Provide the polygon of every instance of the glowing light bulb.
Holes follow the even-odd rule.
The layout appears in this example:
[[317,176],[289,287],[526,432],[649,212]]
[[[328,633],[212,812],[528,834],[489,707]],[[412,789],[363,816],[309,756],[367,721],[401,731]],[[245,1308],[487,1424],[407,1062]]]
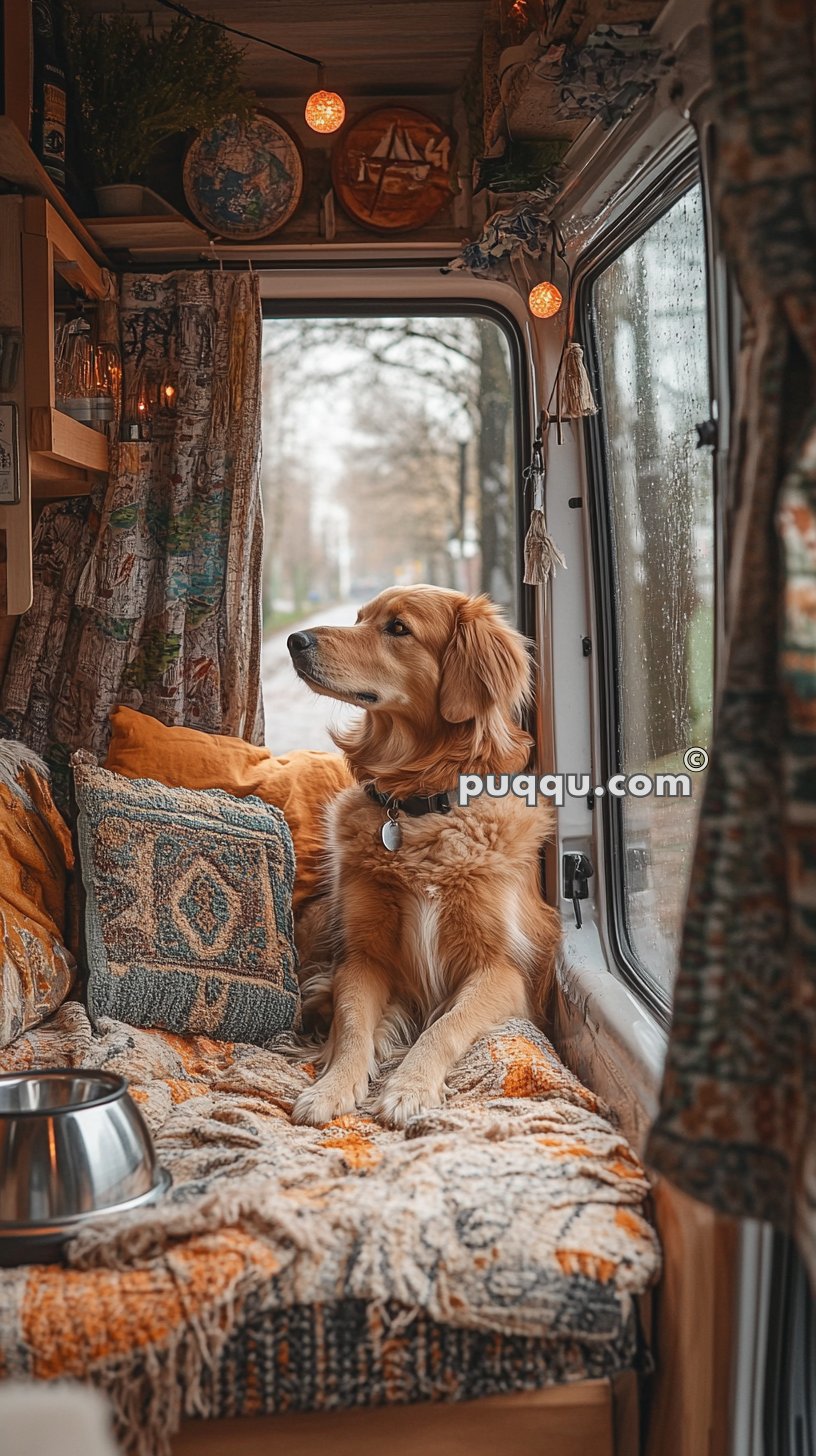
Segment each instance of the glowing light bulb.
[[346,109],[342,98],[336,93],[321,89],[310,95],[305,108],[305,120],[311,129],[322,134],[332,133],[339,129],[345,119]]
[[537,318],[549,318],[555,315],[560,309],[562,305],[562,295],[559,289],[551,282],[542,282],[531,289],[528,299],[528,305],[531,312]]

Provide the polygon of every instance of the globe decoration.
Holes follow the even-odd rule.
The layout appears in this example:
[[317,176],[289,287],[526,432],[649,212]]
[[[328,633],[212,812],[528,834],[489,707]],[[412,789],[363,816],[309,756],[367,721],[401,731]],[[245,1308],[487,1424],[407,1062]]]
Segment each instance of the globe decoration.
[[295,212],[303,190],[303,165],[297,142],[283,124],[268,112],[257,110],[244,121],[230,115],[193,140],[184,160],[183,181],[186,200],[192,214],[209,233],[224,238],[247,241],[263,239],[283,226]]

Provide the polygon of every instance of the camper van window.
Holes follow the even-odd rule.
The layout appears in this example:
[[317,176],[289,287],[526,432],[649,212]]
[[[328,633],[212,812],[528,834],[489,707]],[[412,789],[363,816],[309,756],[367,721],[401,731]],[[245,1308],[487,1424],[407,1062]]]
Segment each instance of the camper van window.
[[297,747],[333,750],[326,725],[343,723],[354,711],[310,693],[292,672],[284,642],[291,631],[317,624],[354,624],[359,606],[389,586],[424,582],[472,593],[487,592],[517,623],[519,584],[516,495],[520,457],[522,347],[508,319],[469,312],[383,316],[361,311],[357,316],[266,317],[263,350],[264,659],[263,679],[268,743],[279,753]]
[[616,735],[612,756],[623,774],[689,774],[691,797],[626,797],[612,815],[624,954],[668,997],[676,963],[697,815],[706,775],[699,766],[710,743],[714,652],[714,507],[711,451],[700,447],[696,426],[711,416],[708,343],[705,238],[701,189],[694,185],[597,275],[592,292],[595,344],[603,399],[600,425],[606,464],[608,545],[611,552],[611,609],[614,643]]

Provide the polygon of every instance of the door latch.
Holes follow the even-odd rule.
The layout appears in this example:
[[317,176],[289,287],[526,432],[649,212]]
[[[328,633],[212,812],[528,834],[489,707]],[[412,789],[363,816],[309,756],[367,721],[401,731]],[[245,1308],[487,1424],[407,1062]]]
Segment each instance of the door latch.
[[718,432],[717,421],[713,418],[709,418],[695,424],[695,429],[698,437],[696,447],[698,449],[710,447],[716,447],[718,442]]
[[568,852],[563,855],[563,897],[572,901],[575,918],[576,928],[580,929],[583,923],[580,902],[588,897],[588,880],[595,874],[592,864],[587,854],[576,852]]

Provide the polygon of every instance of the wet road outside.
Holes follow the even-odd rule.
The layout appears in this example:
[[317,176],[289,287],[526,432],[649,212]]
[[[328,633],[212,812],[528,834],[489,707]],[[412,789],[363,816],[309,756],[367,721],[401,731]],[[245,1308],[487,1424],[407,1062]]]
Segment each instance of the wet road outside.
[[336,751],[327,731],[329,723],[342,726],[352,720],[358,710],[315,694],[296,676],[286,645],[287,638],[292,632],[308,629],[318,625],[335,626],[353,625],[360,604],[355,600],[330,608],[318,606],[302,620],[268,635],[264,642],[261,668],[266,727],[266,743],[273,753],[280,754],[299,748]]

